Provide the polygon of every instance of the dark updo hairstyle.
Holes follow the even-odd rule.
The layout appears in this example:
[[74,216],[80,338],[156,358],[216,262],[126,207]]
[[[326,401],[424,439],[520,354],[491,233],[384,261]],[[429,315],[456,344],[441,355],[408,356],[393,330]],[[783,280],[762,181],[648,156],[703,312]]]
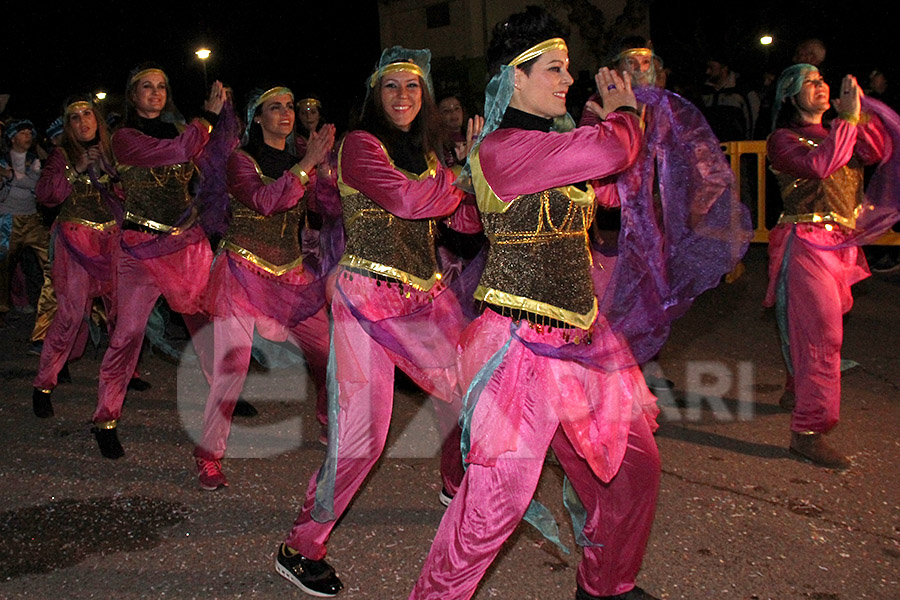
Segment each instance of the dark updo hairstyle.
[[[444,163],[443,150],[446,137],[435,102],[425,81],[419,75],[418,79],[422,92],[421,109],[412,123],[407,136],[416,151],[424,155],[434,152],[440,161]],[[378,138],[384,145],[390,155],[394,157],[393,148],[407,133],[398,129],[387,117],[381,100],[381,77],[379,77],[365,99],[356,129],[364,130]]]
[[[543,41],[557,37],[564,38],[569,34],[568,28],[543,8],[535,6],[527,6],[524,12],[514,14],[504,21],[496,25],[492,33],[492,38],[486,53],[488,72],[492,76],[500,72],[500,68],[508,63],[524,51]],[[531,69],[537,58],[530,60],[517,66],[529,75]]]
[[[261,125],[254,120],[254,117],[259,116],[265,103],[264,102],[256,106],[252,115],[249,116],[249,121],[246,126],[247,141],[242,148],[246,153],[255,158],[259,157],[265,143]],[[247,94],[245,105],[249,107],[252,103],[256,102],[265,91],[271,89],[276,86],[270,86],[266,88],[254,88]],[[286,142],[285,148],[290,154],[295,155],[296,153],[295,145],[292,141],[293,132]]]

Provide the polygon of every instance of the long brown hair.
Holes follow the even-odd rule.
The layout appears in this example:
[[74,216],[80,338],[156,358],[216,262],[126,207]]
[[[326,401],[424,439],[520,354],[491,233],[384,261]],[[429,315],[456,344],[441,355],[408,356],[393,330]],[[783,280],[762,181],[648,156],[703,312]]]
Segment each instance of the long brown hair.
[[63,111],[63,137],[60,145],[70,160],[76,162],[87,150],[86,146],[77,140],[71,125],[70,116],[66,111],[71,104],[81,101],[90,103],[97,125],[98,143],[105,160],[112,165],[113,159],[113,154],[111,149],[110,136],[102,110],[92,101],[92,97],[86,94],[69,97],[64,104]]
[[[446,137],[435,102],[425,81],[419,76],[419,84],[422,91],[422,103],[421,108],[412,123],[410,129],[414,143],[421,148],[423,154],[435,153],[440,161],[444,163],[443,150]],[[384,144],[390,155],[392,143],[401,132],[388,118],[381,101],[381,88],[382,78],[379,78],[368,95],[363,106],[361,116],[357,127],[374,135]]]

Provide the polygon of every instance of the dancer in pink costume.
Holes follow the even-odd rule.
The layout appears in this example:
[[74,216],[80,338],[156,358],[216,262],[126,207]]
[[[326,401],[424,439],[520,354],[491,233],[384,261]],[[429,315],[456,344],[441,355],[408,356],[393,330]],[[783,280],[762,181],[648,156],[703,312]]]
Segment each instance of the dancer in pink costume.
[[37,201],[49,207],[60,206],[60,212],[53,227],[53,247],[52,277],[57,299],[57,309],[44,342],[37,375],[34,381],[33,410],[38,417],[53,416],[51,394],[57,383],[57,377],[69,359],[78,357],[83,352],[87,337],[86,323],[94,298],[102,297],[107,310],[109,329],[114,329],[115,264],[112,260],[120,233],[112,212],[98,189],[91,182],[92,176],[102,184],[109,183],[108,169],[113,163],[109,136],[102,115],[94,104],[90,95],[70,97],[65,104],[63,118],[63,141],[52,153],[45,164],[35,190]]
[[784,211],[769,238],[769,284],[765,304],[776,308],[786,362],[793,376],[794,394],[782,397],[781,405],[792,411],[790,452],[826,468],[848,468],[849,460],[823,437],[838,423],[841,388],[840,364],[844,314],[850,310],[853,302],[850,286],[870,275],[863,253],[858,250],[861,238],[873,239],[896,221],[899,198],[894,198],[892,205],[873,210],[863,191],[863,165],[882,162],[891,143],[885,125],[897,119],[897,115],[876,101],[866,103],[854,76],[845,76],[836,105],[840,115],[826,128],[822,118],[831,105],[830,90],[815,66],[800,63],[783,71],[776,88],[775,130],[767,141],[767,151],[782,192]]
[[[475,297],[483,302],[484,313],[465,330],[460,343],[460,379],[468,389],[464,410],[470,429],[466,474],[458,493],[445,514],[411,599],[445,600],[470,598],[503,544],[524,517],[537,485],[548,446],[553,448],[588,516],[582,533],[588,541],[577,573],[578,599],[612,598],[647,599],[653,597],[634,586],[654,514],[660,467],[654,437],[656,407],[634,358],[598,311],[587,232],[594,215],[594,189],[579,183],[620,173],[636,159],[641,145],[641,123],[630,81],[605,68],[595,76],[608,114],[603,124],[562,132],[566,115],[565,96],[573,80],[568,71],[568,54],[559,23],[543,10],[531,8],[496,27],[488,55],[495,76],[488,87],[486,135],[468,158],[490,251]],[[591,345],[602,364],[591,369],[560,354],[570,345]]]
[[329,343],[329,324],[325,306],[324,281],[305,265],[299,242],[299,232],[306,207],[304,199],[307,187],[315,185],[316,167],[329,153],[334,141],[334,126],[328,125],[311,134],[304,157],[299,161],[287,147],[287,140],[294,128],[294,98],[289,88],[277,87],[256,95],[248,106],[248,131],[246,145],[232,154],[228,162],[228,186],[231,196],[231,223],[220,245],[207,292],[214,329],[214,369],[204,417],[203,437],[194,450],[201,489],[213,490],[228,483],[220,465],[225,453],[234,408],[246,378],[251,356],[254,328],[266,339],[279,342],[289,340],[303,351],[317,388],[316,413],[323,427],[327,424],[326,367]]
[[[322,243],[327,244],[335,240],[321,240],[321,233],[323,217],[319,202],[330,206],[341,201],[337,186],[337,152],[332,149],[316,167],[316,176],[313,184],[308,186],[305,197],[307,207],[304,225],[301,230],[301,242],[305,257],[309,260],[323,261]],[[295,102],[296,114],[295,141],[297,156],[302,159],[306,155],[312,134],[325,126],[322,103],[318,97],[308,96]],[[342,235],[342,228],[333,230],[331,235]]]
[[[94,430],[102,456],[115,459],[125,455],[115,427],[121,414],[127,384],[137,363],[148,317],[157,299],[163,295],[171,308],[183,315],[202,366],[206,369],[209,343],[200,343],[197,337],[208,318],[202,313],[201,298],[206,288],[213,252],[199,221],[206,216],[188,192],[188,185],[203,159],[213,122],[217,122],[225,102],[222,82],[215,82],[204,106],[204,118],[196,119],[182,129],[168,119],[174,112],[167,75],[160,69],[152,66],[141,66],[132,71],[128,80],[126,94],[128,111],[124,126],[113,135],[112,142],[124,195],[121,244],[115,255],[117,284],[116,324],[101,366],[98,405],[93,416]],[[225,175],[200,171],[207,181]]]
[[[334,596],[343,586],[324,558],[329,534],[383,451],[391,416],[395,365],[437,399],[435,405],[445,441],[441,466],[445,496],[455,494],[462,472],[457,420],[459,400],[455,363],[457,341],[466,321],[456,296],[442,279],[435,251],[435,220],[452,214],[451,226],[468,231],[480,229],[474,201],[452,185],[455,176],[439,160],[441,130],[431,92],[429,51],[395,47],[384,51],[378,68],[371,78],[359,128],[346,136],[339,154],[339,180],[347,242],[340,266],[330,286],[333,329],[329,373],[330,414],[328,458],[309,485],[304,506],[290,534],[278,550],[275,570],[294,584],[315,596]],[[478,125],[474,122],[469,133],[477,133]]]

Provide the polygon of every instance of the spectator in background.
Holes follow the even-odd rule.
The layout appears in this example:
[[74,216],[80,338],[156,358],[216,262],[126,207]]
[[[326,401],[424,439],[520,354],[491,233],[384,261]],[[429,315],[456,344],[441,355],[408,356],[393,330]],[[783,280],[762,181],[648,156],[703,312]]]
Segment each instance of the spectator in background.
[[809,64],[815,66],[821,71],[826,57],[826,45],[819,39],[815,38],[811,38],[801,41],[796,48],[792,60],[793,64]]
[[724,141],[743,140],[750,139],[755,118],[751,106],[752,104],[746,94],[739,90],[737,82],[739,75],[731,69],[728,62],[723,58],[717,56],[708,60],[706,64],[706,73],[707,79],[701,96],[703,113],[719,140]]
[[[0,321],[4,320],[11,307],[10,290],[11,275],[24,250],[31,247],[37,259],[39,268],[43,270],[48,259],[49,232],[37,212],[34,189],[41,173],[41,162],[32,149],[34,138],[34,124],[28,120],[13,120],[6,129],[6,137],[9,142],[9,150],[0,155]],[[35,283],[36,290],[41,284]]]

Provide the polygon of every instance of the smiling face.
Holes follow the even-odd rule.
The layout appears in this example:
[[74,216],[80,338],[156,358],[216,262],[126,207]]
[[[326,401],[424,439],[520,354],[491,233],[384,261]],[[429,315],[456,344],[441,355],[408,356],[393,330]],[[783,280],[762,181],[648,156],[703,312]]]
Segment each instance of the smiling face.
[[389,122],[402,131],[409,131],[422,106],[422,85],[421,80],[417,74],[406,71],[397,71],[388,74],[383,77],[380,84],[380,98],[383,111]]
[[96,138],[98,126],[95,112],[92,108],[86,107],[87,108],[78,109],[68,114],[68,123],[73,135],[78,142],[85,143],[90,142]]
[[167,85],[165,76],[161,73],[157,72],[151,72],[140,79],[133,90],[131,98],[138,115],[145,118],[155,118],[159,116],[166,104],[167,98]]
[[294,111],[293,98],[290,94],[280,94],[268,99],[261,105],[259,114],[255,119],[262,129],[264,142],[268,145],[275,147],[283,147],[285,139],[293,132],[295,115]]
[[555,49],[540,55],[533,65],[529,74],[517,67],[515,71],[515,87],[510,103],[512,107],[543,118],[556,118],[566,114],[566,95],[573,81],[568,69],[569,62],[567,50]]
[[450,96],[442,100],[438,105],[438,110],[445,128],[450,131],[458,132],[462,127],[463,123],[463,111],[460,102],[456,97]]
[[830,89],[820,73],[815,71],[808,71],[805,76],[799,93],[791,99],[797,109],[802,115],[814,116],[820,116],[826,112],[830,107]]
[[318,107],[311,104],[303,105],[297,110],[297,117],[301,125],[309,132],[316,131],[320,118],[320,112]]

